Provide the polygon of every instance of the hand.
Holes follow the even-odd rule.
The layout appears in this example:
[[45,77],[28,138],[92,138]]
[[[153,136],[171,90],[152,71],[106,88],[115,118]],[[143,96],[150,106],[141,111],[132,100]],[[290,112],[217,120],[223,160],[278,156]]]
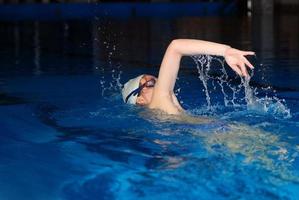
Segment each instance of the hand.
[[243,76],[248,77],[248,73],[246,67],[246,66],[252,69],[254,69],[253,65],[247,60],[245,56],[248,55],[254,55],[255,53],[251,51],[242,51],[237,49],[231,48],[229,48],[225,51],[224,56],[225,60],[228,65],[237,73],[241,76]]

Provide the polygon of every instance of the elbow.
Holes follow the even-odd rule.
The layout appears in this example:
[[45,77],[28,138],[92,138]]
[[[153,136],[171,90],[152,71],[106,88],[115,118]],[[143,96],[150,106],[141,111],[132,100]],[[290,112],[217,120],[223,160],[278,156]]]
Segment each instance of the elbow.
[[180,43],[180,39],[175,39],[171,41],[168,47],[168,51],[169,50],[175,53],[180,54],[180,45],[181,47]]

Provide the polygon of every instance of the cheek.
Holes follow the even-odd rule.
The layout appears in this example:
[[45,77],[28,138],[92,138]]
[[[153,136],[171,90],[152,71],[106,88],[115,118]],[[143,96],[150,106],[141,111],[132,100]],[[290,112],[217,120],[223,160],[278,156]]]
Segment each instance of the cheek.
[[150,89],[147,94],[147,100],[150,101],[151,101],[153,93],[153,89]]

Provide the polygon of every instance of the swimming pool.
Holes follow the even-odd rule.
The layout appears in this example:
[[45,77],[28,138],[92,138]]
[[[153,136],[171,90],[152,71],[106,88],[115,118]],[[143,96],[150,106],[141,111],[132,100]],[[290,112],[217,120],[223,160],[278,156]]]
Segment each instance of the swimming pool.
[[[299,146],[298,127],[299,111],[298,46],[294,45],[286,51],[288,42],[298,42],[288,30],[278,26],[274,48],[265,48],[260,44],[249,19],[189,18],[175,19],[151,19],[101,20],[89,21],[7,22],[1,24],[0,112],[0,199],[299,199],[299,161],[298,156]],[[176,37],[198,38],[228,43],[239,48],[256,50],[258,57],[252,59],[256,67],[250,85],[254,92],[254,104],[248,104],[244,90],[244,85],[228,70],[227,77],[218,78],[223,74],[221,63],[214,59],[211,71],[206,73],[209,77],[207,93],[205,92],[194,61],[189,57],[183,60],[176,91],[184,107],[193,115],[211,117],[215,122],[207,124],[190,124],[166,119],[161,121],[141,108],[130,106],[123,104],[118,87],[132,76],[145,72],[157,74],[159,63],[164,50],[170,40]],[[280,21],[293,21],[299,18],[285,17]],[[200,56],[197,60],[210,58]],[[206,93],[210,98],[208,103]]]

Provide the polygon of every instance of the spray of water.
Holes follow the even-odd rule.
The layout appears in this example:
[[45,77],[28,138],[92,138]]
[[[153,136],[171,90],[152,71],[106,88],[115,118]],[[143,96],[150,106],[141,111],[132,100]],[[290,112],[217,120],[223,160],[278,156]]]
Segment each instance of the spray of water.
[[[216,84],[220,87],[223,97],[223,102],[225,106],[230,106],[234,108],[236,107],[245,106],[248,110],[252,110],[258,112],[268,113],[274,115],[274,117],[283,118],[290,118],[291,116],[290,111],[285,104],[285,100],[279,98],[275,96],[269,97],[268,96],[262,97],[258,97],[257,88],[253,88],[250,84],[250,80],[253,75],[253,71],[248,78],[240,77],[241,81],[240,84],[232,84],[230,79],[225,68],[223,60],[217,57],[213,57],[208,55],[200,55],[198,56],[192,56],[197,68],[199,76],[198,77],[203,85],[203,91],[205,94],[207,105],[207,110],[213,110],[212,99],[212,92]],[[221,75],[214,77],[210,76],[211,69],[211,65],[213,61],[220,63],[220,67]]]
[[[113,57],[117,52],[117,46],[112,38],[116,38],[116,33],[111,35],[106,26],[98,26],[99,19],[95,18],[94,29],[93,33],[94,41],[93,40],[94,46],[94,55],[95,59],[94,63],[96,71],[95,73],[99,74],[100,78],[100,89],[102,97],[106,96],[106,93],[112,92],[119,91],[122,86],[120,82],[122,72],[121,69],[121,63],[113,61]],[[101,54],[97,51],[101,51],[99,50],[107,52],[107,63],[103,64],[99,61],[101,60],[98,56]],[[108,20],[107,24],[109,27],[110,23]]]
[[211,78],[208,73],[210,71],[211,61],[212,57],[210,56],[192,56],[193,59],[196,64],[196,65],[198,72],[199,76],[197,77],[202,81],[204,88],[203,90],[205,93],[208,109],[211,109],[211,99],[209,93],[208,84],[208,80],[211,79]]

